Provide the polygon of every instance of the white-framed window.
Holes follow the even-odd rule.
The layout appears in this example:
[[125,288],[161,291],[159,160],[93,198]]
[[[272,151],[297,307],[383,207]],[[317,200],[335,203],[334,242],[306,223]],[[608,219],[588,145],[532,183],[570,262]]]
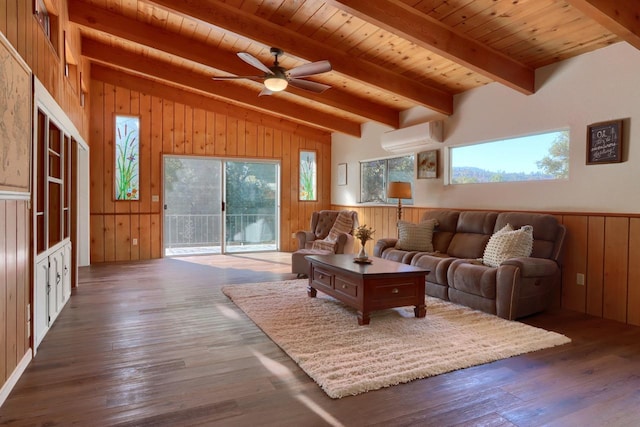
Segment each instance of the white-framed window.
[[[412,154],[406,156],[360,162],[360,203],[394,203],[398,200],[387,198],[387,182],[396,181],[410,182],[413,188],[415,173],[415,156]],[[403,199],[403,204],[413,204],[413,199]]]
[[449,156],[449,184],[459,184],[529,181],[552,180],[558,180],[569,179],[569,130],[565,129],[525,136],[461,146],[450,147]]

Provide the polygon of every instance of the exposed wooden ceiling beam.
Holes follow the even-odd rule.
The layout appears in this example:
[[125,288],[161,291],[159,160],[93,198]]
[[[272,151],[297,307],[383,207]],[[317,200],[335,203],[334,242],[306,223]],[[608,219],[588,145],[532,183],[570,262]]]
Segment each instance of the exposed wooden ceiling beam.
[[[241,61],[236,55],[203,43],[166,31],[154,26],[126,17],[78,0],[69,0],[69,19],[76,24],[96,30],[198,63],[236,75],[246,75],[248,69],[247,64]],[[399,113],[392,109],[357,98],[337,88],[333,88],[321,94],[316,94],[291,87],[288,91],[320,103],[357,115],[366,119],[388,125],[395,128],[399,127]]]
[[95,80],[126,88],[150,95],[189,105],[195,108],[199,108],[241,119],[247,120],[266,127],[283,130],[306,138],[310,138],[321,142],[330,143],[330,132],[295,123],[287,119],[282,119],[268,114],[252,111],[248,114],[248,109],[233,105],[226,102],[217,100],[209,96],[183,90],[174,86],[147,78],[134,75],[98,64],[94,62],[91,66],[91,78]]
[[640,49],[640,6],[637,1],[586,0],[566,0],[569,4],[600,24],[610,31],[626,41],[638,49]]
[[186,0],[145,0],[186,17],[219,27],[269,46],[277,46],[296,56],[312,61],[329,59],[335,71],[349,76],[362,82],[390,92],[442,113],[449,115],[453,113],[453,96],[442,90],[413,80],[365,60],[350,55],[346,52],[332,48],[320,42],[305,37],[294,31],[269,22],[219,1]]
[[96,61],[134,71],[138,73],[175,83],[188,89],[194,89],[252,109],[281,116],[300,123],[334,132],[338,132],[353,136],[361,137],[360,123],[348,120],[284,100],[277,96],[263,97],[258,97],[256,91],[241,87],[229,87],[225,85],[220,85],[207,76],[196,74],[192,71],[147,57],[143,57],[127,50],[110,46],[87,38],[82,38],[82,55]]
[[424,14],[399,0],[327,0],[339,9],[344,10],[364,20],[402,37],[443,57],[456,62],[472,70],[525,94],[532,94],[535,90],[535,73],[533,69],[485,46],[479,42],[455,31],[439,21]]

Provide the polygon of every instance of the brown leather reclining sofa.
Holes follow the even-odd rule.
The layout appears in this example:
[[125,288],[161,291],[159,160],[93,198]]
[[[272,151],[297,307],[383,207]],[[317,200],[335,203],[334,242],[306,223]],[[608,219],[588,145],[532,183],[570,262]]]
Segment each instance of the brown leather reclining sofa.
[[[433,237],[434,252],[423,252],[395,249],[397,239],[387,238],[378,240],[374,249],[374,256],[381,257],[431,270],[426,279],[426,294],[509,319],[515,319],[545,310],[550,306],[556,288],[560,286],[561,269],[560,265],[561,253],[566,231],[553,215],[536,213],[435,210],[424,213],[422,220],[436,219],[438,224],[434,230]],[[533,249],[530,257],[508,258],[497,267],[489,267],[480,261],[491,235],[508,224],[517,229],[526,225],[533,226]]]

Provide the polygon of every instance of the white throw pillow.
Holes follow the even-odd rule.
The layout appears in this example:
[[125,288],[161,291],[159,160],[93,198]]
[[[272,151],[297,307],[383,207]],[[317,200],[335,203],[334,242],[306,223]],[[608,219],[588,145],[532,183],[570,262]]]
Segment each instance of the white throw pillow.
[[508,224],[497,232],[493,234],[484,250],[483,259],[483,264],[492,267],[498,267],[501,263],[507,259],[517,257],[527,257],[531,255],[533,247],[533,227],[529,225],[524,226],[517,230],[513,230],[510,224]]
[[396,249],[411,251],[429,252],[433,252],[433,232],[438,223],[436,219],[430,219],[417,224],[412,223],[400,220],[397,225],[398,225],[399,238],[395,246]]

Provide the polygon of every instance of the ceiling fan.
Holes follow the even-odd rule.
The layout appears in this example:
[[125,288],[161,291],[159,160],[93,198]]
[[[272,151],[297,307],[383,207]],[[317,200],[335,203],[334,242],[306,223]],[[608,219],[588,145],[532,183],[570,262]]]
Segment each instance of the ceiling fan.
[[274,64],[270,67],[266,66],[255,57],[249,53],[245,52],[237,52],[238,57],[250,65],[264,72],[264,75],[256,76],[214,76],[213,80],[251,79],[250,80],[264,81],[264,87],[258,96],[270,95],[276,92],[283,91],[288,85],[320,94],[332,86],[312,81],[304,80],[301,78],[332,71],[332,66],[328,60],[324,60],[306,64],[287,70],[279,65],[278,57],[284,54],[283,50],[273,47],[269,50],[274,57]]

